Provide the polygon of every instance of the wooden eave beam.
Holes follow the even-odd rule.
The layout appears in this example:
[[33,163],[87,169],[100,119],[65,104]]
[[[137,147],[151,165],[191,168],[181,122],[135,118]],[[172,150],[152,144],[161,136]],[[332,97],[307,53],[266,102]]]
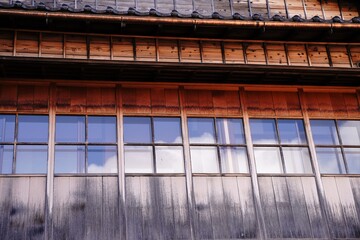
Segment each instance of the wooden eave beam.
[[287,22],[265,21],[232,20],[206,19],[181,18],[169,17],[138,16],[123,16],[113,15],[97,14],[75,13],[53,12],[38,11],[32,10],[31,11],[12,9],[0,9],[0,15],[16,17],[29,17],[49,19],[83,20],[84,21],[115,22],[130,24],[149,24],[154,25],[165,24],[169,25],[198,26],[205,26],[237,28],[262,28],[269,29],[267,28],[298,29],[354,29],[360,29],[360,24],[354,23],[332,23],[324,22],[326,23],[308,22]]

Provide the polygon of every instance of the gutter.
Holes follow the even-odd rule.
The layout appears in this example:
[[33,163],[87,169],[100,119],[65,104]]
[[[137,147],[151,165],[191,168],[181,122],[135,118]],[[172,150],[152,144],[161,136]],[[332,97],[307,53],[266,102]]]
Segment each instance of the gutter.
[[0,15],[14,17],[24,17],[43,18],[47,20],[51,19],[76,20],[110,22],[115,22],[137,24],[159,24],[191,26],[223,27],[254,28],[266,28],[305,29],[360,29],[360,24],[356,23],[340,23],[318,22],[293,22],[267,21],[233,20],[205,19],[182,18],[172,17],[137,16],[125,15],[118,16],[118,15],[95,14],[83,13],[50,12],[30,10],[32,11],[9,9],[0,9]]

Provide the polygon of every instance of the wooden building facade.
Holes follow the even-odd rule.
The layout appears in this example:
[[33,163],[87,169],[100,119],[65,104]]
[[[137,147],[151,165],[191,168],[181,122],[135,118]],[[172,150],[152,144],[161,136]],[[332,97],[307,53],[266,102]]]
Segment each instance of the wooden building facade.
[[25,1],[0,0],[0,239],[40,239],[44,240],[95,239],[304,239],[359,239],[360,235],[360,29],[359,4],[356,0],[191,0],[124,0],[83,0]]

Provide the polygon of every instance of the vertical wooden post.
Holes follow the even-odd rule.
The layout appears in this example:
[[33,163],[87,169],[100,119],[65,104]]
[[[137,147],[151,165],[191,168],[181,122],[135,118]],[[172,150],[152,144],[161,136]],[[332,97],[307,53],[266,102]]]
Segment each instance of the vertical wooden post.
[[125,181],[125,167],[124,152],[123,129],[123,121],[122,100],[121,92],[122,92],[121,86],[116,86],[116,105],[117,127],[117,146],[118,168],[118,186],[119,208],[119,223],[121,230],[120,229],[121,235],[121,239],[127,239],[127,218],[125,190],[126,190]]
[[49,125],[48,132],[49,130],[48,149],[48,154],[47,175],[46,180],[45,215],[45,239],[49,240],[53,240],[53,204],[54,182],[54,168],[55,146],[55,129],[56,107],[56,88],[55,84],[51,84],[49,90]]
[[312,66],[311,60],[309,54],[308,48],[308,44],[305,44],[306,58],[307,56],[308,65],[309,67]]
[[284,46],[286,57],[288,67],[289,66],[291,65],[290,57],[289,56],[288,46],[285,42]]
[[326,209],[325,192],[322,183],[321,175],[316,154],[316,150],[313,138],[312,137],[310,121],[309,116],[307,110],[307,106],[305,102],[305,99],[303,89],[298,89],[298,91],[299,99],[303,115],[305,132],[307,137],[309,146],[310,154],[312,161],[313,170],[315,174],[315,180],[318,194],[319,198],[319,201],[324,220],[325,220],[326,236],[330,239],[332,238],[330,232],[327,213]]
[[265,224],[265,220],[261,202],[260,197],[260,192],[259,185],[257,177],[256,166],[254,152],[252,143],[252,139],[250,129],[249,116],[247,110],[247,105],[244,87],[239,89],[240,97],[240,103],[243,115],[244,127],[245,138],[247,147],[247,152],[248,156],[251,179],[253,191],[254,202],[256,213],[257,222],[259,229],[260,239],[266,239],[267,237],[266,229]]
[[333,67],[333,64],[331,55],[329,47],[329,45],[325,45],[326,50],[328,58],[329,66],[332,67]]
[[270,20],[271,16],[270,10],[271,11],[270,9],[269,0],[266,0],[266,5],[268,18],[269,18]]
[[350,66],[352,69],[354,66],[352,59],[352,56],[349,45],[347,45],[346,48],[349,60]]
[[184,88],[181,86],[179,89],[179,97],[181,116],[181,123],[182,131],[184,146],[185,168],[187,194],[188,209],[190,224],[191,239],[196,239],[195,232],[195,202],[193,186],[192,172],[190,152],[190,148],[188,135],[187,120],[186,112],[185,107],[185,103]]
[[14,31],[13,47],[13,56],[16,56],[16,51],[17,37],[17,31]]
[[307,19],[308,19],[307,16],[306,4],[305,4],[304,0],[302,0],[302,3],[304,11],[304,18]]

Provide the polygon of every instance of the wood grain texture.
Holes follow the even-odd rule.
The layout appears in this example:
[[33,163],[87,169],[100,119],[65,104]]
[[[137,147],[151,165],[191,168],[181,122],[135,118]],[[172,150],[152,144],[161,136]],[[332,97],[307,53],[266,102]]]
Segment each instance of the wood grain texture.
[[349,57],[347,52],[347,48],[344,46],[329,46],[330,55],[331,57],[332,63],[334,67],[351,67],[350,64]]
[[51,33],[42,33],[41,38],[41,57],[58,58],[63,58],[64,54],[64,45],[63,38],[64,38],[63,34]]
[[176,40],[160,40],[158,41],[159,53],[159,61],[170,62],[180,62],[179,57],[178,44]]
[[18,110],[24,111],[39,112],[46,112],[48,111],[49,103],[48,105],[49,99],[49,88],[46,86],[23,85],[20,85],[19,84],[17,94],[18,92]]
[[328,67],[329,65],[329,61],[326,49],[326,47],[322,45],[308,45],[308,52],[312,67],[313,66]]
[[223,61],[222,56],[221,43],[219,42],[211,41],[213,42],[207,41],[203,41],[202,44],[203,58],[203,62],[206,63],[222,63]]
[[226,42],[225,44],[224,42],[224,47],[225,63],[230,64],[238,64],[245,63],[244,58],[243,47],[241,43],[236,43]]
[[303,1],[295,0],[286,0],[286,2],[288,10],[288,17],[291,18],[296,15],[301,16],[299,17],[305,18],[305,13],[304,8],[302,2]]
[[290,65],[295,66],[308,66],[307,53],[306,55],[305,45],[303,44],[288,44],[287,46],[288,50],[288,54],[290,63]]
[[230,239],[253,238],[257,236],[258,232],[255,215],[255,211],[253,202],[250,178],[246,177],[194,177],[194,187],[196,210],[196,225],[195,233],[198,239]]
[[133,40],[132,38],[128,38],[112,37],[112,48],[113,60],[121,60],[134,61],[134,53]]
[[118,215],[119,211],[118,206],[117,180],[116,177],[55,177],[54,182],[54,239],[118,239],[120,235],[119,219]]
[[19,56],[34,57],[38,57],[39,55],[39,33],[33,32],[17,32],[16,51],[16,55]]
[[314,16],[318,16],[324,19],[321,7],[321,5],[320,1],[316,0],[304,0],[307,17],[307,19],[310,19],[314,17]]
[[325,19],[329,20],[336,16],[341,16],[338,2],[340,1],[336,0],[325,0],[327,1],[322,1],[323,10],[324,10]]
[[268,59],[268,64],[271,65],[287,65],[287,61],[286,56],[284,44],[267,44],[266,47]]
[[45,240],[45,187],[46,181],[45,177],[24,177],[18,178],[0,178],[0,230],[0,239],[16,240],[17,239],[24,239]]
[[227,115],[241,115],[239,96],[237,91],[229,91],[211,90],[207,90],[185,89],[185,105],[186,111],[190,114],[218,114],[226,116]]
[[356,93],[325,93],[309,92],[305,92],[304,96],[306,108],[310,117],[323,117],[327,118],[342,117],[359,117],[360,113],[359,112],[359,108],[356,97]]
[[11,56],[13,55],[14,45],[14,32],[12,31],[5,31],[1,30],[0,33],[0,56]]
[[180,41],[181,53],[181,62],[201,62],[199,42],[195,41]]
[[0,87],[0,110],[3,111],[16,111],[17,109],[17,104],[18,86],[16,85],[11,85],[1,84]]
[[266,64],[264,48],[262,43],[248,43],[246,49],[246,57],[249,64]]
[[185,193],[186,187],[184,178],[180,177],[126,177],[126,197],[127,221],[128,239],[190,239],[190,229],[186,203],[187,199]]

